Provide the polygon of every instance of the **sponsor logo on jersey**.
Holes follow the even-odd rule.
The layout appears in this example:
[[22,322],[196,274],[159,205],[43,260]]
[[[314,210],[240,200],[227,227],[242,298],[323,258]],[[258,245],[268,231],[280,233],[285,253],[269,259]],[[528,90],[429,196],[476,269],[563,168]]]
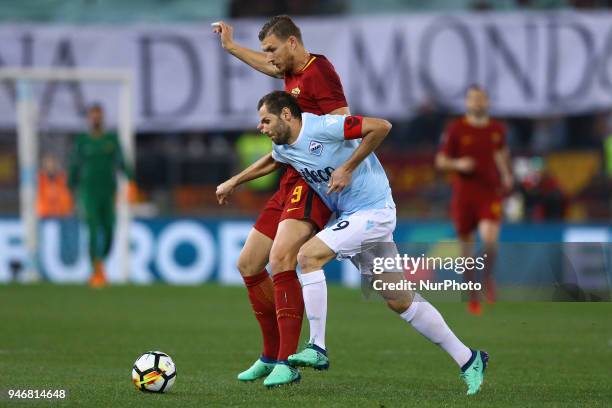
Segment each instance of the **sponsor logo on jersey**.
[[317,169],[313,170],[306,168],[304,168],[299,171],[301,175],[307,182],[312,183],[321,183],[329,181],[332,173],[335,169],[332,167],[327,167],[324,169]]
[[499,202],[495,202],[493,203],[492,203],[490,208],[491,212],[494,216],[498,216],[501,215],[501,206]]
[[309,149],[310,154],[317,155],[315,156],[320,156],[322,153],[323,147],[322,143],[313,140],[313,141],[310,142]]

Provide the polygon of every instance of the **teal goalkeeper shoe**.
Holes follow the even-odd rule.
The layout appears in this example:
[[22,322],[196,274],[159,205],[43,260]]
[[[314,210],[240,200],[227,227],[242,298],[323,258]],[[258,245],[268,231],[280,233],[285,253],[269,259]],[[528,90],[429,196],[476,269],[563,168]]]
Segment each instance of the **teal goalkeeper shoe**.
[[484,380],[484,374],[489,358],[488,354],[483,351],[476,351],[472,350],[472,356],[468,362],[462,367],[461,377],[468,387],[466,395],[474,395],[479,391]]
[[278,363],[274,368],[271,373],[267,376],[263,383],[267,388],[278,386],[294,383],[300,382],[301,376],[298,369],[290,366],[286,364]]
[[241,381],[254,381],[260,378],[268,376],[273,370],[275,366],[275,363],[271,363],[265,362],[258,358],[255,363],[248,369],[238,374],[237,379]]
[[326,350],[312,343],[307,343],[305,349],[298,353],[289,356],[288,361],[290,365],[298,367],[311,367],[317,370],[327,370],[330,365]]

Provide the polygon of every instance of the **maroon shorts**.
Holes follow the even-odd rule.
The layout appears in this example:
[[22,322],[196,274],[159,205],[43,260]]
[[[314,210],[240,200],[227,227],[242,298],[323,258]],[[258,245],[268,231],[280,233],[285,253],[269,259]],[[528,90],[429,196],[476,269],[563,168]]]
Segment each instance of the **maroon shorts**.
[[260,214],[255,223],[254,228],[263,234],[274,240],[279,223],[286,219],[291,219],[306,220],[312,222],[318,230],[322,230],[331,217],[332,212],[323,202],[320,198],[300,176],[293,168],[287,167],[286,173],[281,180],[281,184],[278,191],[269,199]]
[[472,194],[462,193],[460,194],[454,193],[451,203],[451,212],[454,225],[458,235],[467,235],[473,232],[478,227],[478,223],[482,220],[489,220],[501,222],[502,214],[502,199],[500,195],[496,194]]

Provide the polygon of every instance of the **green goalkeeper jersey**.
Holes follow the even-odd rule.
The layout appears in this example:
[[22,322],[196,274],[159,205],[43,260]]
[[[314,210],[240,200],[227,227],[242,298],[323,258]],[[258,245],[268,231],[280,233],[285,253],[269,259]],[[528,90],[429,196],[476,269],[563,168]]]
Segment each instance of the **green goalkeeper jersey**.
[[106,132],[101,136],[95,137],[87,133],[79,134],[76,139],[75,145],[70,159],[69,180],[70,189],[78,189],[82,192],[91,193],[111,194],[116,191],[117,183],[117,171],[121,170],[129,179],[133,180],[132,170],[126,165],[117,134],[110,132]]

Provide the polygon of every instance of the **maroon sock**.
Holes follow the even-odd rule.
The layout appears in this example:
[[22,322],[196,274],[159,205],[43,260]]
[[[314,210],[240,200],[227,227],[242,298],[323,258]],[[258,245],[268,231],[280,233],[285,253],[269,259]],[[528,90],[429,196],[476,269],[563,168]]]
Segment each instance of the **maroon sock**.
[[252,306],[255,316],[259,323],[263,339],[263,346],[262,357],[268,360],[275,360],[278,353],[280,340],[274,298],[274,290],[272,282],[265,268],[263,271],[256,275],[248,277],[243,277],[248,292],[248,296]]
[[483,271],[483,276],[485,295],[487,301],[493,304],[496,300],[496,285],[494,273],[494,270],[497,252],[495,248],[491,248],[486,251],[487,257],[485,263],[485,267]]
[[280,345],[277,357],[277,361],[286,361],[289,355],[296,353],[300,335],[304,310],[304,304],[301,286],[295,270],[289,270],[273,275],[274,293],[276,308],[276,313],[280,337]]
[[[466,283],[472,283],[472,285],[476,284],[478,282],[476,274],[474,270],[465,270],[463,276],[463,281]],[[479,291],[473,290],[469,290],[468,288],[469,301],[476,302],[478,302],[480,297],[479,296]]]

